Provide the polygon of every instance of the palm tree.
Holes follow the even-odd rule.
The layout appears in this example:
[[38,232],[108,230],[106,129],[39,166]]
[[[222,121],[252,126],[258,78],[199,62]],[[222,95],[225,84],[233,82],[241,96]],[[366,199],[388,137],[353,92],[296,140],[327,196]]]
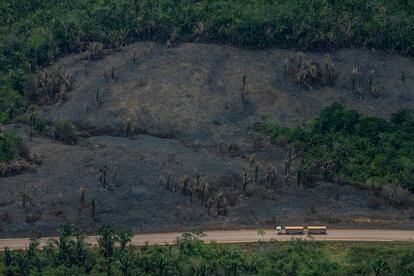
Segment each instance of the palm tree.
[[29,260],[27,257],[27,255],[20,251],[15,255],[16,264],[21,275],[25,276],[29,275],[30,269],[30,265]]
[[54,241],[58,249],[58,261],[62,264],[66,263],[70,263],[72,258],[72,248],[73,250],[72,244],[73,246],[71,239],[70,241],[70,236],[71,236],[73,232],[73,226],[67,223],[59,227],[59,237],[57,241]]
[[96,203],[95,199],[92,199],[91,202],[91,216],[94,221],[96,214]]
[[208,216],[212,215],[211,214],[211,209],[214,203],[214,197],[210,196],[206,203],[206,205],[208,212]]
[[133,262],[130,255],[126,252],[124,251],[123,250],[119,256],[118,260],[120,264],[120,269],[122,273],[122,275],[126,276],[131,275],[130,271],[133,264]]
[[250,180],[248,173],[246,169],[245,169],[240,173],[241,183],[242,191],[243,193],[246,192],[247,185],[249,184]]
[[6,276],[10,276],[14,275],[13,271],[12,270],[13,257],[11,252],[9,248],[7,247],[6,247],[3,254],[3,262],[5,269],[5,274]]
[[85,200],[86,190],[87,192],[86,188],[82,187],[80,189],[80,207],[82,210],[85,206]]
[[39,243],[38,238],[31,238],[30,241],[29,245],[26,249],[26,253],[29,263],[32,267],[36,268],[37,272],[39,272],[39,274],[42,270],[42,266],[41,263],[39,259],[38,250]]
[[372,269],[373,269],[375,276],[379,276],[383,275],[383,271],[384,273],[389,268],[387,263],[383,260],[381,259],[377,259],[379,260],[374,261],[372,265]]
[[99,228],[98,232],[97,232],[100,236],[98,239],[98,245],[101,253],[104,257],[109,259],[113,256],[114,250],[114,245],[115,241],[113,231],[108,225],[104,225]]
[[87,252],[84,240],[85,240],[85,236],[80,232],[79,231],[76,235],[75,246],[75,256],[76,262],[77,264],[81,264],[85,261]]
[[127,244],[131,242],[132,236],[132,234],[130,230],[126,230],[118,233],[115,238],[120,243],[120,247],[121,251],[125,251]]

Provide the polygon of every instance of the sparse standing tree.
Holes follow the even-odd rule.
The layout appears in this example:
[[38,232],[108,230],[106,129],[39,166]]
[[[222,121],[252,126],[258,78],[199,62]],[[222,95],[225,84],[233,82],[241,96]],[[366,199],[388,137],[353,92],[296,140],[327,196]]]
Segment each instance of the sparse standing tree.
[[285,158],[284,174],[285,179],[290,173],[291,164],[293,160],[297,157],[297,153],[295,147],[291,147],[288,151],[288,154],[286,160]]
[[374,70],[370,70],[369,73],[369,84],[368,89],[369,93],[372,93],[373,91],[373,84],[374,74]]
[[198,187],[197,189],[197,185],[196,183],[192,183],[192,185],[190,191],[190,202],[193,203],[194,199],[195,194],[196,196],[197,191]]
[[92,199],[91,202],[91,216],[93,220],[95,219],[96,215],[96,203],[95,199]]
[[201,188],[200,195],[201,203],[199,204],[203,204],[207,199],[209,192],[210,186],[206,178],[204,177],[203,176],[201,183]]
[[199,146],[199,141],[197,140],[195,140],[194,144],[195,152],[198,152]]
[[247,81],[247,77],[244,75],[243,74],[242,80],[242,84],[241,99],[243,104],[246,105],[247,103],[246,92],[245,90]]
[[117,168],[115,165],[113,168],[113,182],[115,186],[117,175]]
[[160,176],[159,179],[159,184],[163,189],[167,189],[167,182],[164,177]]
[[358,84],[356,91],[357,89],[357,93],[359,97],[360,102],[362,100],[363,92],[363,88],[359,85]]
[[167,177],[166,186],[167,191],[170,191],[171,184],[172,184],[173,173],[170,169],[167,173]]
[[258,180],[260,165],[258,164],[256,164],[255,169],[254,176],[254,180],[256,185],[258,184]]
[[126,131],[126,138],[133,138],[133,134],[131,120],[128,118],[126,121],[125,127]]
[[186,195],[190,178],[188,175],[185,175],[179,179],[178,184],[182,194],[185,195]]
[[277,170],[275,166],[271,165],[269,165],[266,170],[266,185],[267,187],[272,186],[274,186],[276,182],[276,174]]
[[80,207],[82,210],[85,206],[85,200],[86,190],[87,192],[86,188],[82,187],[80,189]]
[[334,83],[337,77],[336,73],[335,72],[335,64],[333,64],[331,59],[329,56],[325,64],[325,74],[327,79],[327,83],[332,86]]
[[242,90],[244,93],[245,90],[247,79],[246,75],[243,75],[242,80]]
[[248,173],[246,169],[244,169],[240,174],[241,182],[241,186],[243,194],[244,193],[246,192],[247,185],[248,185],[250,181]]
[[222,191],[218,191],[215,197],[216,197],[215,199],[216,203],[216,207],[217,215],[220,215],[221,204],[222,198],[223,200],[224,195]]
[[99,177],[100,181],[100,182],[105,189],[106,187],[107,181],[106,177],[107,173],[107,166],[105,165],[99,169],[100,179]]
[[27,196],[28,198],[27,192],[24,191],[22,194],[22,203],[23,209],[26,209],[27,205]]
[[283,63],[284,75],[287,76],[289,72],[289,67],[290,61],[288,57],[284,57],[286,58],[283,58]]
[[231,174],[231,161],[229,161],[226,167],[227,169],[227,173],[229,177]]
[[207,210],[208,212],[208,216],[212,215],[211,214],[211,209],[214,203],[214,198],[210,196],[206,203]]
[[400,78],[401,82],[405,82],[407,79],[407,77],[405,71],[401,71],[400,74]]
[[353,68],[352,71],[352,92],[355,93],[357,86],[357,82],[358,70],[357,68]]

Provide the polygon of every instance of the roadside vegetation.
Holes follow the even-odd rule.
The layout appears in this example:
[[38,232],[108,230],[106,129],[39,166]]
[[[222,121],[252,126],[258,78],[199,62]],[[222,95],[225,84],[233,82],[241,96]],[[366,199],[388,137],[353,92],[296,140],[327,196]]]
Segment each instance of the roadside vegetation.
[[237,244],[233,245],[205,244],[200,240],[202,233],[185,233],[175,244],[169,245],[133,247],[129,245],[132,236],[128,231],[116,232],[106,226],[100,228],[97,248],[88,247],[81,232],[68,225],[61,226],[59,239],[52,242],[42,250],[38,250],[38,242],[34,238],[25,251],[11,251],[7,249],[1,254],[0,274],[5,275],[412,275],[414,263],[414,248],[409,244],[383,244],[329,243],[310,241],[293,240],[288,242],[260,242],[256,244]]
[[[173,46],[186,41],[223,43],[239,47],[254,48],[274,47],[291,48],[306,50],[330,50],[336,48],[353,46],[388,50],[404,54],[414,55],[414,33],[412,27],[414,23],[414,2],[405,0],[385,1],[386,0],[312,1],[303,0],[297,1],[241,1],[207,0],[201,1],[179,0],[144,1],[121,0],[99,1],[59,1],[37,0],[6,1],[1,0],[0,8],[0,122],[6,122],[25,110],[28,102],[45,103],[58,103],[64,100],[74,80],[68,74],[54,75],[40,69],[54,62],[59,56],[73,52],[85,52],[85,58],[92,59],[102,58],[106,49],[113,49],[137,41],[157,41]],[[311,85],[307,79],[304,85]],[[316,76],[311,76],[313,83]]]
[[300,159],[297,174],[298,185],[306,185],[308,179],[316,175],[327,181],[334,181],[340,183],[352,183],[377,188],[395,204],[405,204],[408,199],[408,191],[414,192],[414,117],[411,111],[402,110],[392,115],[389,121],[380,118],[366,117],[339,104],[335,103],[321,112],[320,116],[303,127],[293,128],[283,128],[274,123],[268,123],[265,127],[275,140],[281,143],[288,143],[292,151],[296,152]]

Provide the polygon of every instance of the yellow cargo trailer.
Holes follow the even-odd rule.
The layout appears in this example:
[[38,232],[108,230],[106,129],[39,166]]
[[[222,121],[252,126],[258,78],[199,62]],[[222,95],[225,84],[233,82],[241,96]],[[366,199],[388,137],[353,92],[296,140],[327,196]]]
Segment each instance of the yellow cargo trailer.
[[325,226],[308,226],[307,229],[307,233],[310,234],[327,234],[327,227]]

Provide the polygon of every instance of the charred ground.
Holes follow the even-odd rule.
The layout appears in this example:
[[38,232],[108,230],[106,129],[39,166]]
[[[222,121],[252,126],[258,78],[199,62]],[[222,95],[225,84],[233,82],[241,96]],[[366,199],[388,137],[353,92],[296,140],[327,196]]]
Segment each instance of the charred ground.
[[[319,223],[341,226],[362,226],[413,227],[413,208],[395,209],[371,191],[350,186],[316,181],[304,189],[298,189],[293,178],[280,179],[288,153],[286,147],[272,144],[262,130],[262,124],[271,120],[285,126],[297,126],[317,116],[321,110],[334,102],[339,102],[366,115],[388,118],[390,114],[403,107],[414,109],[414,64],[410,58],[363,50],[343,49],[330,54],[304,53],[304,59],[315,61],[323,72],[327,60],[335,66],[336,81],[330,85],[313,84],[302,85],[286,72],[286,58],[297,58],[298,52],[283,50],[245,50],[210,44],[182,44],[172,49],[155,43],[137,43],[93,61],[83,54],[64,57],[49,68],[47,72],[69,72],[73,81],[71,88],[65,95],[66,100],[42,107],[35,115],[53,122],[70,121],[82,131],[83,140],[77,145],[67,145],[37,136],[33,137],[25,125],[8,126],[18,130],[30,150],[42,158],[42,163],[36,171],[1,179],[3,192],[0,196],[1,236],[28,235],[32,230],[45,234],[64,221],[72,222],[91,232],[103,223],[136,231],[162,231],[201,228],[240,228],[295,223]],[[209,216],[206,200],[196,199],[192,202],[188,192],[173,187],[187,174],[190,178],[190,186],[194,184],[198,175],[204,175],[209,185],[209,194],[216,197],[220,191],[224,194],[226,210],[217,212],[216,201]],[[358,69],[361,86],[360,91],[353,91],[353,69]],[[275,167],[278,173],[274,185],[268,185],[268,167]],[[249,170],[250,179],[246,191],[242,192],[243,170]],[[367,88],[372,70],[376,93],[369,93]],[[160,178],[171,179],[172,186],[167,190]],[[255,166],[259,167],[257,181],[252,177]],[[105,170],[106,181],[102,184],[102,170]]]

